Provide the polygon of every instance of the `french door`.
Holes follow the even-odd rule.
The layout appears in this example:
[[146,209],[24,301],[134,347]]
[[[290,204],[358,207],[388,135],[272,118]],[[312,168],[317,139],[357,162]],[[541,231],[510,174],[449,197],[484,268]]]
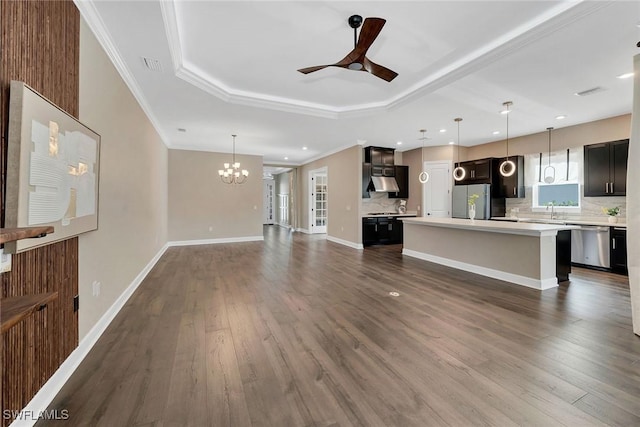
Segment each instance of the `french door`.
[[310,172],[310,216],[310,233],[327,233],[328,213],[328,176],[326,167],[321,169]]

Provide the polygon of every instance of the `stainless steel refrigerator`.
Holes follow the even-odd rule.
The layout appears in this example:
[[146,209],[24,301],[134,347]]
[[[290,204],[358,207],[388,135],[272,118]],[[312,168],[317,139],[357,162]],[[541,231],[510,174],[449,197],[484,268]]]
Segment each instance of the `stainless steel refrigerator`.
[[490,184],[474,184],[470,185],[454,185],[452,197],[452,218],[469,218],[468,211],[469,206],[468,201],[471,195],[476,194],[479,196],[475,202],[476,208],[476,214],[475,219],[489,219],[491,216],[491,201]]

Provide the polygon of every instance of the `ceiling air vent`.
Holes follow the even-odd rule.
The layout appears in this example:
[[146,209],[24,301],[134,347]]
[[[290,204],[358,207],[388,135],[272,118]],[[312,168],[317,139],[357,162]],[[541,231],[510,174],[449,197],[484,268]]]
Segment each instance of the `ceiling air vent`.
[[606,90],[604,88],[600,87],[595,87],[580,92],[576,92],[575,95],[578,96],[586,96]]
[[152,71],[158,72],[162,72],[162,67],[160,61],[155,59],[144,57],[142,57],[142,60],[145,66]]

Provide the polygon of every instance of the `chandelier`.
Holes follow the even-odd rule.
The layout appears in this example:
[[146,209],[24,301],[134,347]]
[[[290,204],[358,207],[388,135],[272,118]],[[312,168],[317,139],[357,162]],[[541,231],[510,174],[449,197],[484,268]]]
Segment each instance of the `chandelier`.
[[237,135],[232,135],[233,139],[233,147],[232,164],[224,163],[224,169],[217,170],[222,181],[227,184],[243,184],[246,180],[249,174],[248,170],[244,169],[240,170],[240,163],[235,161],[235,139]]

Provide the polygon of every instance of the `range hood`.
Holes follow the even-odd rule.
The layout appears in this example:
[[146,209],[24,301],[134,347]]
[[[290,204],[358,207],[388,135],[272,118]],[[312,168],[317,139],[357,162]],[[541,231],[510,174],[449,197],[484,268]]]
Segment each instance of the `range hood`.
[[373,192],[399,192],[400,190],[396,181],[394,177],[372,176],[371,179],[370,189],[373,185]]

